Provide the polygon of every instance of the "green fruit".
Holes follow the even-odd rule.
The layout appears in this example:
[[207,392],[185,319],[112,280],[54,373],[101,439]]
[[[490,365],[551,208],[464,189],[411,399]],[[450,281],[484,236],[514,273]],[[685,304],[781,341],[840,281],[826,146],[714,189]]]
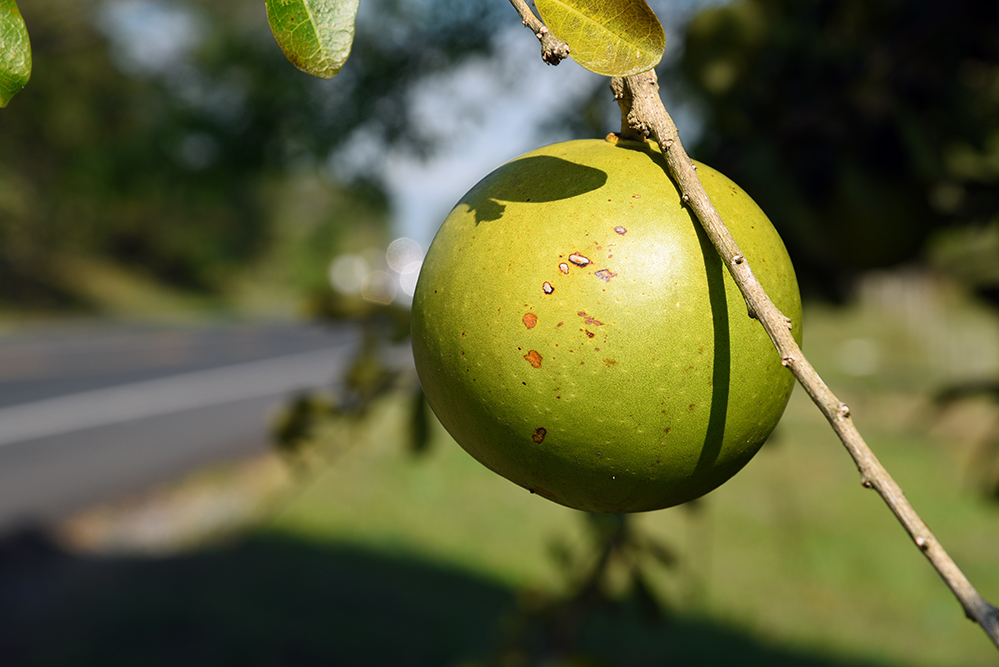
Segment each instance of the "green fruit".
[[[426,256],[412,304],[412,338],[417,370],[429,404],[454,439],[485,466],[516,483],[557,503],[592,512],[622,513],[670,507],[701,496],[730,478],[750,460],[778,423],[794,384],[761,324],[747,316],[746,303],[664,169],[662,154],[651,144],[608,139],[562,142],[523,155],[483,178],[446,218]],[[800,343],[801,306],[793,268],[778,234],[750,197],[720,173],[698,164],[698,175],[766,291],[788,318]]]

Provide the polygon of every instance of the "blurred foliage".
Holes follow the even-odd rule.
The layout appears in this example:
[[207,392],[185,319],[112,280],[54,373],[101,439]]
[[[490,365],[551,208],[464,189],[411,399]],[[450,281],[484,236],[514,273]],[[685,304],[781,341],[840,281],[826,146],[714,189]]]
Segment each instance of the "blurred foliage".
[[409,332],[409,309],[392,304],[384,305],[331,293],[328,299],[313,305],[316,316],[334,320],[349,320],[358,324],[360,329],[360,346],[342,377],[336,378],[328,394],[307,393],[299,396],[283,409],[272,426],[272,435],[276,446],[294,465],[316,442],[318,433],[325,424],[338,421],[358,423],[369,417],[373,408],[380,402],[400,393],[411,396],[411,418],[406,422],[412,452],[423,453],[429,444],[429,414],[412,368],[391,363],[389,357],[393,348],[406,342]]
[[[993,423],[990,428],[985,429],[971,449],[970,460],[967,466],[974,481],[979,487],[984,496],[995,502],[999,502],[999,423]],[[960,402],[984,399],[992,404],[994,409],[999,410],[999,380],[979,380],[947,386],[934,396],[934,407],[939,415],[949,408]]]
[[674,568],[677,560],[671,549],[638,529],[628,515],[585,514],[585,522],[589,539],[582,554],[562,544],[552,544],[552,555],[567,580],[567,595],[555,596],[539,594],[527,595],[520,613],[507,621],[503,647],[498,652],[497,665],[526,665],[549,664],[566,665],[600,665],[591,661],[582,645],[588,623],[595,614],[619,614],[627,611],[654,627],[667,622],[667,606],[648,579],[649,568]]
[[845,296],[849,277],[862,270],[886,266],[919,257],[934,230],[959,226],[980,226],[995,220],[999,211],[999,5],[989,0],[742,0],[701,14],[689,25],[680,72],[673,73],[701,109],[706,131],[694,154],[739,182],[762,205],[781,232],[807,286],[839,300]]
[[351,65],[334,81],[319,81],[292,68],[268,31],[264,7],[230,0],[112,0],[108,2],[40,0],[23,8],[33,41],[35,75],[30,86],[0,118],[0,303],[22,308],[85,306],[61,258],[71,255],[101,258],[183,288],[209,292],[223,290],[234,277],[282,242],[281,198],[301,177],[319,172],[337,196],[315,217],[313,234],[300,240],[298,251],[321,249],[314,271],[321,279],[341,237],[354,226],[375,224],[384,235],[386,203],[377,184],[334,184],[328,164],[334,152],[358,130],[424,151],[428,146],[414,128],[406,101],[411,85],[421,77],[450,66],[466,53],[489,48],[489,8],[453,1],[416,6],[394,0],[368,0],[360,17]]

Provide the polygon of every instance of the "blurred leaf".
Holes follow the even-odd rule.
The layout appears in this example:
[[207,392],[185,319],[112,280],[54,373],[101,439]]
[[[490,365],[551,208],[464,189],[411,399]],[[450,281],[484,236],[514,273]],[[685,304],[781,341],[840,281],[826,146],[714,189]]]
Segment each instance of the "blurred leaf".
[[666,567],[673,567],[676,563],[677,558],[673,551],[666,545],[652,539],[646,539],[643,544],[645,551],[649,554],[662,565]]
[[576,567],[577,561],[575,554],[569,544],[561,539],[552,539],[547,546],[547,550],[549,555],[556,565],[558,572],[564,575],[568,573]]
[[274,37],[282,51],[290,62],[302,71],[321,78],[333,78],[342,68],[350,54],[354,36],[354,24],[360,0],[266,0],[267,17]]
[[620,543],[628,530],[628,516],[623,514],[602,514],[588,513],[586,517],[588,526],[597,544],[607,546],[613,543]]
[[354,362],[344,377],[347,392],[343,398],[344,409],[356,418],[362,418],[366,416],[369,409],[376,400],[385,395],[391,389],[397,373],[387,368],[383,360],[384,338],[379,327],[367,321],[363,335],[362,348],[354,358]]
[[430,443],[430,426],[428,410],[428,405],[424,397],[423,392],[418,390],[413,396],[413,410],[411,416],[411,432],[412,436],[411,447],[414,454],[422,454],[426,452]]
[[29,38],[25,24],[14,0],[0,0],[0,108],[5,107],[13,96],[26,85],[30,77],[32,64]]
[[278,451],[288,454],[296,454],[309,439],[313,437],[317,423],[321,419],[333,417],[338,414],[337,406],[325,397],[315,394],[301,394],[283,408],[276,418],[272,426],[272,436]]
[[650,70],[660,62],[665,49],[665,35],[662,27],[652,10],[644,0],[535,0],[536,7],[551,33],[569,45],[572,58],[582,66],[596,73],[608,76],[628,76]]
[[633,592],[637,603],[642,614],[649,620],[655,622],[659,622],[663,620],[665,615],[663,606],[658,597],[641,572],[636,570],[633,576],[633,581],[634,587]]

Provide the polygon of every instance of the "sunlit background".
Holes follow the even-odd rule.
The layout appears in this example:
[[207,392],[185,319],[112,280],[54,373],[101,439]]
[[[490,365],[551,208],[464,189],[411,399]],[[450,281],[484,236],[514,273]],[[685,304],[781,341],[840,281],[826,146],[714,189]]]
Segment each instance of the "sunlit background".
[[[540,60],[538,42],[505,0],[361,0],[353,55],[335,80],[314,80],[287,63],[269,34],[263,2],[228,0],[21,0],[35,59],[31,83],[0,112],[0,665],[334,665],[523,666],[643,665],[962,666],[995,664],[995,652],[874,494],[861,488],[854,465],[803,391],[796,390],[781,425],[756,459],[727,485],[694,504],[637,517],[588,517],[526,493],[475,463],[441,430],[420,395],[407,342],[409,310],[423,258],[440,222],[467,190],[495,167],[542,144],[617,131],[621,118],[604,79],[568,61],[551,68]],[[688,151],[738,181],[768,212],[795,261],[805,301],[805,354],[851,410],[872,447],[969,578],[995,604],[999,594],[999,5],[985,0],[649,0],[668,33],[666,57],[658,70],[662,93]]]

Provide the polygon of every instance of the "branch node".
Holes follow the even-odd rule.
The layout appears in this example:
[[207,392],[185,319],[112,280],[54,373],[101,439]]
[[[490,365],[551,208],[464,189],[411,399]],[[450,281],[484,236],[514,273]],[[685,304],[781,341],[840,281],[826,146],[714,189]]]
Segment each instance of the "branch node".
[[788,355],[782,357],[781,362],[784,367],[789,367],[793,364],[794,360],[792,356]]
[[735,265],[739,265],[743,263],[745,259],[745,258],[742,254],[737,254],[732,258],[731,262]]
[[875,488],[871,479],[865,475],[861,478],[861,484],[864,488],[869,489]]
[[542,44],[542,60],[548,64],[553,66],[558,65],[564,59],[569,58],[570,50],[567,44],[548,32],[547,28],[543,28],[544,32],[540,37]]
[[789,330],[793,330],[793,321],[790,317],[784,316],[785,323],[788,329]]
[[547,27],[531,10],[523,0],[509,0],[520,16],[523,24],[530,29],[541,42],[542,60],[549,65],[558,65],[561,61],[569,56],[569,47],[565,42],[552,35]]
[[841,401],[838,408],[838,415],[842,418],[846,418],[850,417],[851,413],[849,406]]
[[931,540],[924,536],[916,536],[915,541],[916,545],[924,552],[928,550],[931,544]]
[[690,199],[689,195],[686,193],[681,194],[681,199],[684,204],[689,203]]

